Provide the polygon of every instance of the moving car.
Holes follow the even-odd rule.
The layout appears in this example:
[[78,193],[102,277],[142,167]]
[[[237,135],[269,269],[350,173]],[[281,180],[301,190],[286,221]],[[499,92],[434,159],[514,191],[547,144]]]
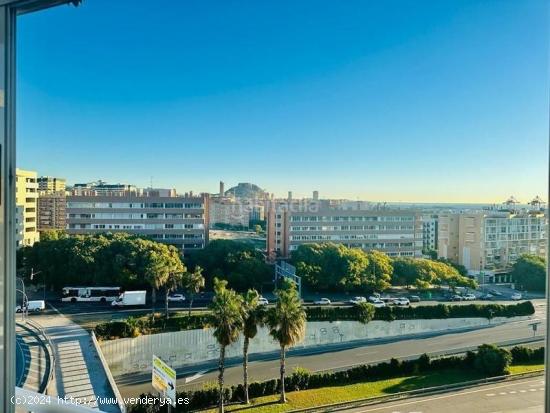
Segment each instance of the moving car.
[[261,295],[258,299],[258,305],[268,305],[269,303],[269,301],[265,298],[262,296]]
[[460,295],[459,295],[456,294],[451,296],[450,301],[462,301],[465,299]]
[[411,296],[409,296],[409,300],[411,303],[414,302],[420,302],[421,300],[419,296],[413,295]]
[[495,297],[492,294],[488,293],[483,295],[479,298],[482,300],[491,300]]
[[350,304],[354,304],[355,305],[361,303],[367,302],[367,300],[366,298],[361,296],[357,296],[350,300]]
[[410,304],[409,298],[401,297],[393,300],[393,304],[399,306],[409,306]]
[[522,299],[522,294],[520,293],[513,293],[511,296],[511,300],[517,301]]
[[468,301],[473,301],[477,299],[475,295],[470,293],[471,294],[467,294],[462,296],[463,300]]
[[331,301],[327,298],[321,298],[313,302],[313,304],[318,305],[330,305],[331,303]]
[[27,306],[26,307],[22,307],[21,305],[16,306],[16,311],[17,313],[21,313],[25,308],[27,312],[40,312],[45,309],[45,301],[43,300],[32,300],[27,302]]
[[185,296],[182,294],[172,294],[168,296],[168,301],[171,302],[180,302],[180,303],[185,301]]
[[386,305],[382,300],[378,300],[371,303],[375,308],[379,308],[387,306]]

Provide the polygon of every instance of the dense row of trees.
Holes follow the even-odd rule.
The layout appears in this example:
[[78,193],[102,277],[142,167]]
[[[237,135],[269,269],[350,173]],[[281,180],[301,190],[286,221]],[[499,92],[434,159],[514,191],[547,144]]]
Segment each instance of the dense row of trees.
[[[102,286],[119,285],[126,289],[139,288],[151,288],[154,304],[157,292],[162,289],[166,295],[179,288],[184,288],[190,297],[190,304],[192,304],[192,296],[205,286],[201,267],[197,265],[193,271],[188,271],[176,247],[124,233],[108,233],[84,236],[69,236],[60,231],[53,231],[42,234],[42,240],[31,247],[24,247],[17,252],[17,266],[19,274],[24,278],[28,278],[33,270],[38,269],[43,282],[50,287],[57,290],[70,285],[89,285]],[[165,311],[168,315],[168,306]]]
[[463,274],[455,267],[446,262],[438,260],[411,258],[391,258],[387,255],[378,251],[370,251],[366,252],[360,249],[347,247],[343,245],[330,243],[300,245],[292,254],[292,263],[296,266],[298,275],[302,276],[307,286],[313,289],[321,291],[361,291],[384,290],[391,285],[410,286],[426,288],[432,285],[464,286],[475,287],[475,282]]
[[246,291],[250,288],[261,290],[264,285],[272,282],[273,276],[273,269],[266,263],[263,255],[251,245],[246,243],[220,239],[211,241],[204,249],[195,252],[186,258],[186,264],[191,268],[198,266],[203,268],[206,281],[206,288],[210,290],[213,285],[213,279],[217,277],[227,280],[234,289],[242,292]]
[[511,272],[512,278],[516,284],[516,287],[523,290],[538,291],[545,291],[546,283],[546,263],[544,259],[534,255],[522,255],[514,264]]

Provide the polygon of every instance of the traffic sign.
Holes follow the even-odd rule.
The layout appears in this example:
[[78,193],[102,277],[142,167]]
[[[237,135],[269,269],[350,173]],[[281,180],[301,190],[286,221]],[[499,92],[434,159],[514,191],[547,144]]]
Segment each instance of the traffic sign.
[[162,360],[153,354],[152,384],[155,389],[163,393],[165,397],[169,399],[171,404],[175,407],[176,401],[176,372]]

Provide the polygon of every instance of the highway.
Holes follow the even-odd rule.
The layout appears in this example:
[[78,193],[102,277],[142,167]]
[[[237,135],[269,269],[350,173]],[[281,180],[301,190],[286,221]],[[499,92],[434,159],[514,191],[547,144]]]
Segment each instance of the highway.
[[[528,325],[533,321],[521,321],[475,330],[412,338],[397,341],[370,343],[347,343],[343,345],[291,350],[288,354],[287,363],[287,370],[290,374],[294,368],[300,366],[312,371],[335,370],[347,368],[357,364],[376,363],[393,358],[415,358],[424,353],[435,355],[455,353],[474,348],[483,343],[497,343],[501,344],[512,341],[522,341],[541,340],[532,345],[538,347],[544,345],[543,339],[546,332],[543,322],[534,338],[532,328]],[[200,388],[206,383],[215,382],[217,374],[217,359],[199,366],[192,366],[178,370],[178,388]],[[278,353],[251,355],[251,362],[249,366],[249,374],[251,381],[261,381],[277,377],[279,368]],[[152,390],[150,383],[150,371],[141,375],[117,377],[116,381],[123,396],[135,396]],[[240,359],[233,359],[226,362],[225,382],[229,385],[242,382],[242,368]],[[543,300],[534,301],[536,312],[533,318],[542,321],[546,320],[546,307]]]
[[542,413],[544,409],[544,382],[542,374],[540,377],[532,377],[527,379],[483,385],[458,391],[427,396],[410,398],[399,401],[383,403],[353,409],[339,410],[351,413],[462,413],[468,412],[501,413]]

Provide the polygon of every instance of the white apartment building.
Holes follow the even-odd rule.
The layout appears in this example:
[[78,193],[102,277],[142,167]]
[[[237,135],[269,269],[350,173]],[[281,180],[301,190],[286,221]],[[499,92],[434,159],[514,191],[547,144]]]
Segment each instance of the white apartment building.
[[264,209],[264,205],[258,203],[258,201],[231,197],[212,197],[209,204],[210,208],[209,218],[210,222],[210,227],[213,227],[217,224],[222,224],[248,228],[251,220],[261,220],[265,219]]
[[422,223],[420,215],[414,210],[371,209],[367,210],[351,209],[345,210],[337,207],[333,207],[322,201],[312,201],[302,204],[291,202],[271,203],[268,209],[267,218],[267,244],[268,254],[271,258],[282,257],[288,257],[299,245],[309,243],[331,242],[365,250],[378,250],[394,257],[420,257],[422,252]]
[[[438,253],[440,257],[446,258],[463,265],[472,273],[486,272],[492,277],[499,274],[508,272],[517,258],[524,254],[531,254],[546,258],[547,231],[548,221],[547,216],[539,211],[517,213],[507,212],[448,214],[439,216],[439,244]],[[499,277],[503,281],[511,281],[505,277]]]
[[[16,207],[19,209],[18,218],[22,220],[22,236],[18,236],[17,246],[32,246],[35,242],[39,241],[39,234],[37,226],[37,205],[38,193],[37,172],[31,171],[16,168]],[[21,230],[20,226],[17,231]]]
[[438,219],[437,215],[423,215],[422,218],[423,247],[423,251],[430,251],[437,250],[438,246]]

